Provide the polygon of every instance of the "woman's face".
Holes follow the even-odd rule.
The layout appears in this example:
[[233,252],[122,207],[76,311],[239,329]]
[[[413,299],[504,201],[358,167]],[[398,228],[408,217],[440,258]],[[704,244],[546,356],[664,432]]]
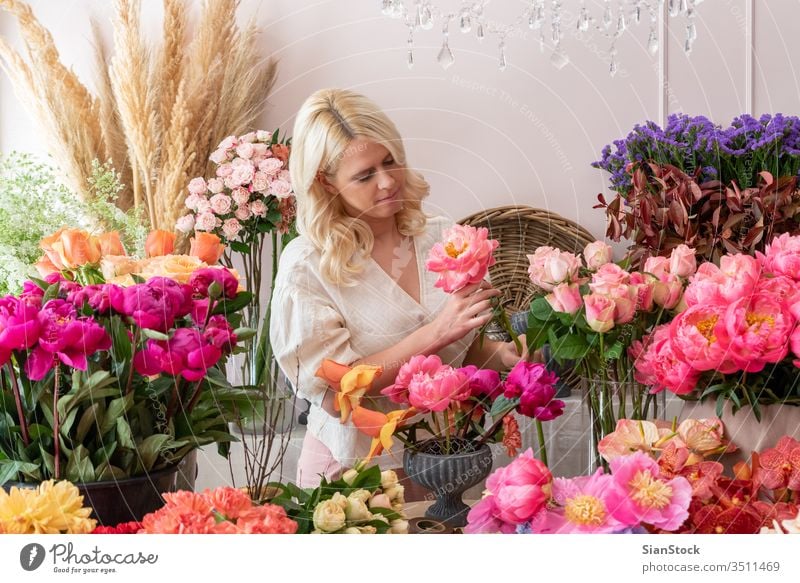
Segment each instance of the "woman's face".
[[372,140],[357,136],[349,144],[342,156],[338,168],[332,178],[323,178],[323,184],[330,193],[340,195],[345,211],[352,217],[368,220],[379,220],[393,217],[402,207],[405,183],[405,169],[396,162],[387,148]]

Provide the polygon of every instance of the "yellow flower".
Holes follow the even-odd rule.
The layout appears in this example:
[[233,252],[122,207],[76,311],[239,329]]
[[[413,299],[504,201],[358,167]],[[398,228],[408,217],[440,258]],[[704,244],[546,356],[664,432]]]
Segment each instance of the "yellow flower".
[[141,262],[139,274],[146,279],[158,276],[171,278],[180,283],[187,283],[194,272],[202,268],[209,267],[206,263],[195,257],[184,255],[166,255],[142,260]]
[[89,518],[92,509],[83,507],[83,499],[78,490],[72,483],[65,481],[56,483],[51,480],[41,484],[36,490],[12,487],[9,493],[0,489],[0,529],[10,534],[81,534],[90,532],[96,527],[96,521]]

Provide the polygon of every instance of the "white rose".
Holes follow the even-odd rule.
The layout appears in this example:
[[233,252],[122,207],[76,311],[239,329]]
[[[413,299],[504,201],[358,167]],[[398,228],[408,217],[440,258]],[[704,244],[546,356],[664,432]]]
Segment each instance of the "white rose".
[[269,176],[275,176],[282,170],[283,166],[283,162],[276,158],[268,158],[259,163],[259,170]]
[[370,520],[372,515],[364,502],[357,498],[347,497],[347,506],[345,510],[346,519],[350,522],[358,522]]
[[393,486],[384,490],[384,494],[388,496],[393,503],[397,502],[404,503],[404,486],[397,484]]
[[237,145],[237,140],[235,136],[231,135],[223,139],[218,146],[218,149],[225,150],[231,149]]
[[264,130],[258,130],[256,133],[256,140],[260,142],[271,142],[272,137],[272,133],[268,131]]
[[395,471],[391,470],[385,470],[381,472],[381,488],[385,491],[393,487],[398,484],[398,477]]
[[344,527],[346,519],[345,513],[341,506],[332,499],[321,502],[315,508],[313,514],[313,523],[316,529],[329,533],[338,531]]
[[221,164],[227,160],[227,150],[217,149],[210,155],[209,159],[213,162],[217,164]]
[[375,534],[377,533],[377,529],[375,527],[371,526],[367,525],[369,526],[364,526],[358,527],[358,531],[359,529],[362,534]]
[[257,133],[255,132],[249,132],[239,137],[240,144],[241,143],[251,143],[257,139]]
[[355,527],[347,527],[343,532],[343,534],[362,534],[362,532],[359,528]]
[[238,206],[235,212],[235,217],[241,221],[245,221],[249,219],[252,215],[251,209],[247,203],[245,203]]
[[408,534],[409,522],[403,519],[395,519],[390,523],[390,527],[389,534]]
[[333,501],[338,505],[344,510],[347,505],[347,498],[339,492],[336,492],[331,499]]
[[231,196],[238,206],[247,203],[250,199],[250,194],[247,189],[242,187],[238,187],[231,192]]
[[217,225],[216,223],[217,219],[211,212],[200,213],[196,218],[195,229],[199,231],[211,231],[215,229]]
[[385,494],[377,494],[371,498],[369,502],[369,508],[380,508],[391,509],[391,501],[389,497]]
[[264,217],[266,214],[267,208],[263,201],[257,200],[250,205],[250,209],[252,213],[256,216],[260,217]]
[[364,489],[360,489],[353,492],[349,495],[350,498],[354,498],[366,503],[368,502],[372,495],[370,492]]
[[268,178],[266,174],[258,170],[254,175],[252,183],[253,190],[258,191],[265,191],[269,186],[269,182]]

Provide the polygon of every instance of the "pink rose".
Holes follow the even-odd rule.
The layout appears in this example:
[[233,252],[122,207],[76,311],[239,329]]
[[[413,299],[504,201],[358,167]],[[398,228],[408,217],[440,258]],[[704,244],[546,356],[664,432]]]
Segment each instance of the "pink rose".
[[207,188],[205,180],[201,177],[196,177],[191,180],[188,185],[188,189],[191,194],[202,195],[205,193]]
[[266,191],[269,186],[269,180],[266,174],[260,171],[259,171],[254,174],[252,185],[252,190],[261,192]]
[[597,241],[587,244],[583,252],[585,262],[588,269],[592,270],[596,270],[602,266],[609,263],[612,259],[613,253],[612,248],[606,243],[602,241]]
[[634,286],[619,286],[609,297],[613,300],[615,305],[614,316],[614,320],[615,324],[626,324],[633,320],[637,307],[637,297],[638,289]]
[[251,131],[239,137],[239,143],[250,143],[254,142],[257,138],[257,134],[255,131]]
[[458,224],[444,231],[444,240],[436,243],[431,249],[426,262],[426,269],[439,275],[435,285],[448,293],[452,293],[466,286],[481,282],[486,277],[489,267],[495,264],[493,252],[499,244],[496,240],[488,239],[488,230],[484,228],[477,228]]
[[201,200],[205,200],[205,198],[201,196],[195,194],[191,194],[187,196],[184,203],[187,208],[191,210],[196,210]]
[[269,187],[269,193],[279,199],[283,199],[287,198],[293,194],[292,186],[287,182],[283,180],[277,179],[272,182]]
[[665,257],[658,256],[648,258],[645,262],[643,272],[654,276],[659,279],[663,276],[669,273],[670,264],[669,259]]
[[210,200],[212,210],[215,214],[219,215],[223,215],[228,214],[231,210],[232,205],[230,197],[224,194],[219,194],[213,195]]
[[530,263],[528,271],[532,282],[538,287],[546,291],[551,291],[559,284],[573,281],[577,275],[581,264],[580,259],[571,253],[561,251],[551,247],[543,246],[536,249],[533,255],[527,255]]
[[290,184],[291,184],[291,180],[290,173],[288,170],[282,170],[282,171],[278,173],[277,178],[281,180],[283,180]]
[[695,255],[696,251],[683,243],[672,250],[670,261],[669,270],[671,274],[685,278],[695,273],[697,269],[697,263]]
[[622,295],[618,289],[621,286],[627,286],[630,279],[630,274],[614,263],[606,263],[598,268],[598,269],[593,275],[589,287],[593,293],[605,295]]
[[262,217],[266,216],[267,208],[265,204],[262,200],[257,200],[250,204],[250,209],[253,214],[258,217]]
[[210,212],[197,215],[195,221],[195,229],[199,231],[213,231],[216,227],[216,217]]
[[682,297],[684,289],[682,280],[676,275],[669,273],[664,275],[660,281],[653,282],[653,300],[655,304],[666,309],[672,309],[676,307],[680,301]]
[[283,163],[279,159],[272,157],[274,158],[268,158],[259,163],[259,170],[268,176],[273,177],[277,175],[281,171],[283,167]]
[[222,230],[224,235],[227,239],[235,239],[242,227],[239,222],[236,218],[231,218],[224,221],[222,226]]
[[230,177],[233,172],[233,166],[229,163],[222,163],[216,170],[216,176],[224,179]]
[[236,148],[236,155],[244,159],[249,159],[253,157],[254,151],[253,144],[248,142],[240,143]]
[[233,172],[230,178],[238,185],[243,185],[248,184],[252,181],[254,174],[254,169],[251,163],[241,164],[234,166]]
[[633,272],[630,277],[630,285],[636,289],[637,309],[647,312],[653,310],[654,300],[654,284],[656,280],[652,276],[637,272]]
[[238,206],[235,212],[235,217],[241,221],[245,221],[249,219],[252,215],[250,207],[247,203],[245,203]]
[[241,205],[249,202],[250,198],[250,193],[247,189],[242,187],[238,187],[231,192],[231,196],[237,205]]
[[203,197],[200,197],[196,204],[195,212],[199,214],[211,212],[211,205],[209,200]]
[[614,320],[615,302],[609,298],[605,296],[597,294],[590,294],[584,297],[586,308],[586,317],[589,327],[596,332],[603,333],[607,332],[614,327]]
[[495,500],[496,515],[500,520],[512,524],[520,524],[530,520],[543,510],[549,498],[549,491],[553,480],[552,475],[546,466],[539,460],[534,457],[532,450],[529,449],[514,460],[507,466],[496,470],[486,481],[487,490],[492,494]]
[[231,135],[223,139],[218,146],[217,149],[222,150],[229,150],[235,147],[238,143],[236,136]]
[[227,160],[227,156],[228,154],[226,150],[217,149],[210,155],[209,159],[216,164],[221,164]]
[[554,287],[553,291],[545,297],[545,298],[554,311],[565,313],[573,315],[578,312],[583,305],[583,299],[580,293],[578,284],[572,283],[563,283]]
[[208,180],[207,186],[209,191],[214,194],[217,194],[223,191],[224,187],[224,182],[219,178],[212,178]]
[[189,233],[193,231],[195,226],[195,217],[191,214],[180,217],[176,223],[176,229],[181,232],[185,233]]
[[253,155],[252,160],[257,164],[268,157],[269,147],[267,144],[259,143],[253,143]]

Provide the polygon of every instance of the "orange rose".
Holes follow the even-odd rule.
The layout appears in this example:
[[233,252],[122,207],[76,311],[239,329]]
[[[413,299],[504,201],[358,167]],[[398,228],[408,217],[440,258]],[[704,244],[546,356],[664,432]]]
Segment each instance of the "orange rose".
[[218,236],[210,233],[202,232],[197,232],[195,236],[191,240],[190,255],[198,258],[210,265],[217,263],[222,256],[225,248]]
[[276,144],[271,147],[274,156],[286,164],[289,156],[289,149],[286,145],[280,144]]
[[50,274],[59,272],[59,270],[52,262],[46,254],[38,261],[34,265],[40,275],[44,278]]
[[118,256],[122,255],[126,255],[126,251],[120,239],[119,234],[116,230],[101,234],[97,237],[100,246],[101,252],[103,256],[110,255]]
[[163,230],[153,230],[148,235],[145,244],[146,257],[154,257],[168,255],[172,254],[174,250],[176,235],[171,232]]
[[99,263],[102,254],[99,240],[85,231],[77,229],[64,228],[49,237],[42,238],[40,245],[53,264],[60,269],[74,269],[83,265]]
[[140,262],[126,255],[105,255],[100,262],[100,268],[104,278],[108,282],[117,277],[135,273],[140,269]]

